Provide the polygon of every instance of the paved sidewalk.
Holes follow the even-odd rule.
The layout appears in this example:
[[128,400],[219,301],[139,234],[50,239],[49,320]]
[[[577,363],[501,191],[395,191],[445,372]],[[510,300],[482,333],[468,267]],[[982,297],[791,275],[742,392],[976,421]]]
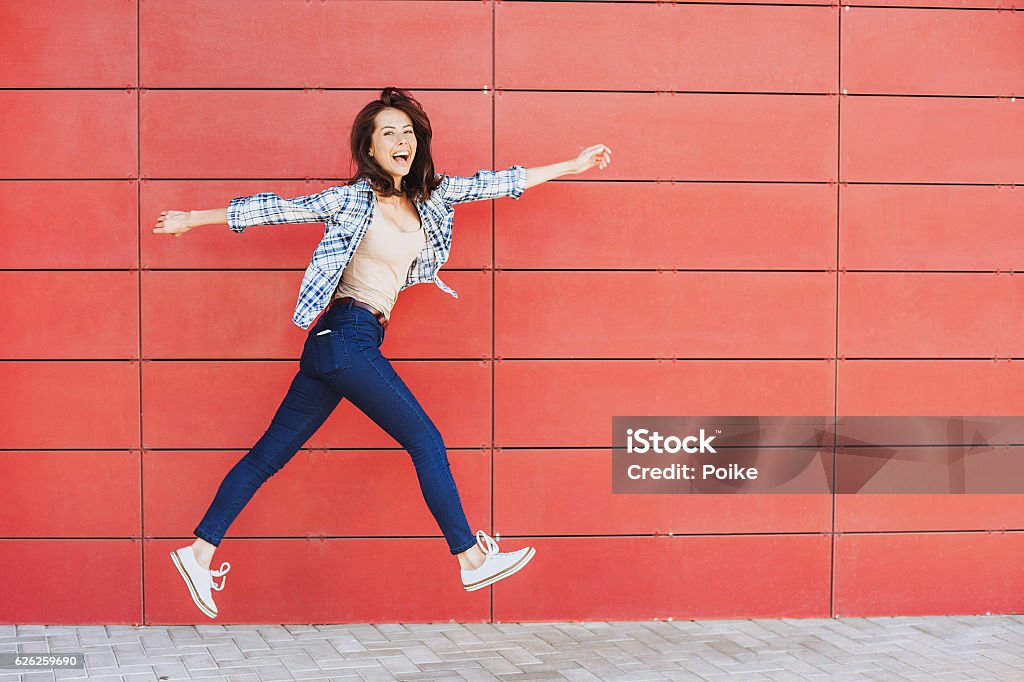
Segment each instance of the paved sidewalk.
[[132,682],[193,679],[268,682],[279,680],[551,680],[636,682],[654,680],[1024,680],[1024,615],[1007,616],[604,622],[299,625],[87,626],[0,625],[0,651],[26,653],[85,652],[87,669],[19,673],[0,669],[0,682],[28,682],[72,678]]

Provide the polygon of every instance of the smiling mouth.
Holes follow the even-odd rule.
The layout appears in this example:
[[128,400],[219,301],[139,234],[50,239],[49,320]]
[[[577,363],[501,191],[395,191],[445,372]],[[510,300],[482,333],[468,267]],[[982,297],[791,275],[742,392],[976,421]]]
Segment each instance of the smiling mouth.
[[399,155],[397,156],[393,156],[392,158],[394,162],[400,165],[409,165],[409,159],[408,155]]

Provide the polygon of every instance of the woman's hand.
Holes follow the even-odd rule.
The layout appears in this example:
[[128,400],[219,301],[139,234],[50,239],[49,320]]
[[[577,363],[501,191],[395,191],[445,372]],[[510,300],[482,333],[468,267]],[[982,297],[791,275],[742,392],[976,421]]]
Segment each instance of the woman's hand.
[[178,237],[194,227],[190,222],[190,211],[183,211],[169,210],[161,212],[153,232],[159,234],[172,234]]
[[595,166],[596,165],[603,169],[610,163],[611,150],[604,145],[600,144],[585,148],[573,162],[573,173],[581,173]]

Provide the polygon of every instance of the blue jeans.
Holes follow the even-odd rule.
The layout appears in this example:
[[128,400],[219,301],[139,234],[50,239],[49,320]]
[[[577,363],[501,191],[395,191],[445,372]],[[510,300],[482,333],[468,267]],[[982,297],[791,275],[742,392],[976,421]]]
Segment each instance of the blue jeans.
[[226,475],[210,507],[194,531],[196,536],[214,545],[219,545],[227,529],[262,484],[281,469],[323,423],[343,398],[347,398],[401,445],[411,456],[425,501],[443,534],[452,555],[458,554],[472,547],[477,541],[466,520],[441,434],[379,348],[386,333],[373,313],[347,302],[332,305],[309,330],[300,358],[299,369],[267,430],[252,448]]

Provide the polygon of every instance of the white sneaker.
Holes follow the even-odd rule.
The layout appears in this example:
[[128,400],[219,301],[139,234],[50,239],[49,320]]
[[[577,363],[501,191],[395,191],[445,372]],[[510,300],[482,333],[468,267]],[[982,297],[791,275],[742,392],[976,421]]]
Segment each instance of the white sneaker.
[[226,576],[221,582],[219,586],[213,583],[213,577],[219,577],[225,575],[230,569],[229,562],[223,562],[219,570],[213,571],[204,568],[198,564],[190,544],[170,553],[171,559],[183,578],[195,603],[204,614],[211,618],[215,618],[218,614],[217,608],[213,600],[211,590],[222,590],[226,582]]
[[484,561],[478,568],[469,570],[461,570],[462,583],[466,591],[473,591],[484,587],[509,576],[520,570],[531,560],[535,553],[535,548],[527,547],[511,552],[499,552],[497,542],[482,530],[478,530],[476,535],[478,542],[485,555]]

